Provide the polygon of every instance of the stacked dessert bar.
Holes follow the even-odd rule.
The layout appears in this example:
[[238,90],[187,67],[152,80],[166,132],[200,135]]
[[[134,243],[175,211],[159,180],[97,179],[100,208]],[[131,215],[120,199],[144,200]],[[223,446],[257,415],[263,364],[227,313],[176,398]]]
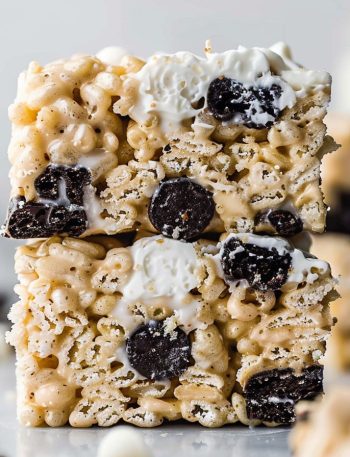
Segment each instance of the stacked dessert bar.
[[20,76],[17,100],[10,108],[13,133],[10,148],[12,196],[4,232],[9,238],[34,239],[16,251],[19,301],[9,314],[14,324],[9,339],[17,351],[18,413],[21,422],[28,425],[108,426],[122,420],[145,428],[181,418],[213,427],[236,422],[273,425],[295,421],[294,405],[301,399],[316,397],[322,390],[322,358],[332,321],[328,308],[336,286],[328,264],[308,254],[308,232],[323,232],[326,212],[320,187],[320,160],[336,146],[323,122],[330,96],[331,77],[325,72],[308,70],[294,63],[287,47],[280,44],[268,49],[255,48],[213,53],[208,44],[204,59],[187,52],[154,55],[146,61],[127,56],[115,61],[105,52],[98,57],[80,55],[41,67],[35,62]]
[[326,157],[321,167],[322,183],[322,189],[324,193],[326,202],[329,206],[326,227],[328,232],[320,236],[314,236],[312,246],[312,253],[325,259],[332,265],[333,271],[339,278],[338,290],[341,296],[331,305],[331,313],[337,318],[337,323],[333,328],[327,351],[327,364],[333,368],[333,372],[349,372],[350,368],[350,183],[349,179],[350,169],[350,117],[343,115],[333,114],[327,116],[327,125],[336,140],[342,146],[337,152]]

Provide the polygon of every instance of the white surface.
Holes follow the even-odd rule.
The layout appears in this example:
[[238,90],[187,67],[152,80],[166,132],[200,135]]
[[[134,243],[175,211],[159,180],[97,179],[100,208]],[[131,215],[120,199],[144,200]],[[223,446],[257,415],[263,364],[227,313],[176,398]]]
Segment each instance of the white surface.
[[[155,429],[139,429],[149,447],[153,453],[152,457],[278,457],[290,457],[287,442],[289,430],[285,428],[278,428],[270,429],[262,427],[251,429],[238,425],[229,426],[219,429],[206,429],[196,424],[177,424],[175,425],[164,425]],[[74,429],[67,427],[54,429],[46,428],[31,429],[18,426],[15,416],[14,367],[14,360],[0,363],[0,457],[96,457],[99,444],[104,436],[109,433],[110,429],[91,428],[87,429]]]

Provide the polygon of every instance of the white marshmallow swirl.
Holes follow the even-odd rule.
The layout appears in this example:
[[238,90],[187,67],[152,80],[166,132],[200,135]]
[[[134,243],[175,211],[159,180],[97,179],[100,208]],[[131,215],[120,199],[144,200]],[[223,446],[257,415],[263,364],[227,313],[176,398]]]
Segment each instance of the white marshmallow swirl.
[[[204,99],[204,108],[207,106],[206,97],[209,85],[214,79],[223,76],[234,79],[248,86],[269,87],[276,82],[282,89],[282,94],[275,102],[277,107],[281,110],[294,105],[298,96],[304,96],[310,90],[316,87],[330,84],[330,76],[327,72],[310,71],[300,67],[291,60],[289,48],[282,44],[278,44],[269,49],[255,48],[248,49],[243,47],[221,53],[208,53],[204,59],[189,52],[179,52],[171,55],[163,54],[157,54],[150,57],[140,71],[125,77],[135,79],[138,83],[138,98],[135,104],[130,109],[130,116],[142,125],[150,116],[155,115],[159,118],[162,131],[167,134],[178,131],[184,121],[196,116],[203,108],[196,107],[196,103]],[[252,119],[258,123],[264,119]]]
[[114,314],[125,328],[129,331],[133,330],[136,324],[128,309],[130,304],[139,302],[148,305],[164,305],[172,309],[179,325],[183,326],[185,331],[201,327],[202,323],[197,320],[198,303],[189,292],[198,286],[199,282],[196,273],[199,266],[199,260],[192,244],[166,238],[162,236],[154,236],[137,240],[129,249],[133,260],[133,267],[129,276],[119,289],[123,297],[114,310]]

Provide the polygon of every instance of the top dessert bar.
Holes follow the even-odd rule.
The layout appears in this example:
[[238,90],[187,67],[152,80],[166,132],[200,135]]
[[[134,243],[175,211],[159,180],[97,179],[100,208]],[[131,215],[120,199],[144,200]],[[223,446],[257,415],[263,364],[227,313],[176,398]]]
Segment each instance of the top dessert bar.
[[278,44],[269,49],[242,48],[214,54],[207,45],[205,59],[188,52],[153,55],[145,62],[134,57],[115,58],[116,52],[107,49],[96,56],[77,55],[67,60],[59,60],[42,67],[35,62],[20,76],[17,97],[9,112],[13,127],[10,148],[12,195],[4,233],[14,238],[47,237],[58,234],[77,236],[112,234],[141,229],[177,239],[193,240],[203,232],[260,232],[292,236],[303,230],[323,232],[326,212],[320,185],[320,161],[323,155],[336,147],[334,141],[327,134],[323,121],[330,98],[331,77],[327,72],[308,70],[293,62],[286,45]]

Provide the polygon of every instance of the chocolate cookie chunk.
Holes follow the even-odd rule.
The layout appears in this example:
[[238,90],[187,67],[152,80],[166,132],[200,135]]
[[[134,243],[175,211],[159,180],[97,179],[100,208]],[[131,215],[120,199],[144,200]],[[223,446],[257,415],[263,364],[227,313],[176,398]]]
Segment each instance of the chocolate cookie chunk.
[[200,185],[188,178],[182,177],[162,181],[152,197],[149,207],[149,217],[153,226],[165,236],[177,239],[189,240],[199,235],[209,224],[214,215],[215,207],[212,194]]
[[246,400],[247,414],[249,419],[257,419],[266,422],[272,422],[280,424],[288,424],[295,421],[295,405],[299,400],[313,399],[323,392],[323,367],[317,365],[313,365],[304,369],[300,375],[296,375],[294,371],[290,368],[284,369],[276,369],[264,371],[252,376],[245,387],[244,394]]
[[91,182],[91,175],[87,169],[80,167],[50,166],[35,180],[34,185],[38,195],[37,200],[26,202],[24,197],[13,198],[10,205],[5,229],[8,236],[19,239],[48,237],[58,234],[66,233],[72,236],[79,236],[87,229],[88,223],[86,214],[83,205],[84,187]]
[[280,114],[280,110],[278,107],[278,100],[282,94],[282,87],[275,83],[268,87],[257,87],[245,85],[233,79],[225,77],[215,78],[210,84],[207,95],[208,108],[211,114],[217,119],[223,121],[228,121],[237,124],[243,124],[248,127],[258,129],[270,127]]
[[262,291],[269,290],[279,290],[287,280],[288,276],[288,272],[291,265],[291,257],[289,253],[283,255],[279,254],[275,246],[270,249],[249,243],[244,243],[240,240],[234,237],[230,237],[224,244],[221,253],[221,262],[225,276],[226,282],[241,280],[246,280],[251,287]]
[[230,78],[222,77],[214,80],[210,83],[207,96],[207,101],[209,110],[216,119],[223,121],[227,121],[231,120],[236,116],[238,121],[247,121],[247,112],[249,108],[252,95],[243,85],[243,84]]
[[164,321],[152,321],[140,327],[131,335],[126,344],[126,349],[129,361],[132,367],[145,377],[152,380],[171,379],[181,375],[191,363],[191,344],[189,339],[185,332],[179,328],[176,328],[169,333],[167,333],[164,327]]
[[278,100],[282,95],[282,87],[277,84],[273,84],[269,87],[252,87],[253,99],[251,105],[250,120],[253,115],[257,114],[268,115],[273,119],[266,122],[255,123],[252,120],[248,121],[248,126],[254,128],[261,128],[270,127],[280,115],[281,112],[278,106]]
[[18,239],[37,238],[49,237],[61,233],[67,233],[73,236],[78,236],[86,230],[87,226],[87,218],[84,210],[80,208],[73,210],[61,205],[51,205],[47,203],[27,202],[22,198],[12,200],[9,211],[9,216],[7,222],[7,230],[10,237]]
[[78,167],[54,166],[51,165],[46,168],[45,172],[38,177],[34,183],[35,188],[40,198],[53,200],[66,199],[72,204],[82,206],[83,202],[84,186],[88,185],[91,181],[91,177],[90,173],[86,168]]
[[289,211],[280,209],[281,210],[270,210],[258,215],[255,220],[255,223],[258,229],[259,225],[266,226],[267,232],[271,232],[271,230],[279,235],[285,237],[289,237],[294,236],[303,231],[303,223],[301,219]]

